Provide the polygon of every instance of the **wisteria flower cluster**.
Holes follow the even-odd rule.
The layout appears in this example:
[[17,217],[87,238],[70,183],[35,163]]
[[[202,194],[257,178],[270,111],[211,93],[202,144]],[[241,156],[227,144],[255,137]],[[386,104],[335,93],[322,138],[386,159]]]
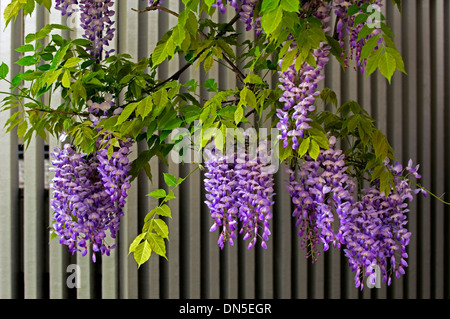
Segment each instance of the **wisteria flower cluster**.
[[[283,108],[277,109],[277,115],[280,120],[277,124],[280,134],[278,138],[283,141],[283,147],[288,147],[290,137],[292,140],[292,145],[293,149],[297,149],[300,145],[300,138],[304,138],[304,132],[311,127],[308,123],[312,120],[308,117],[309,113],[315,110],[315,101],[320,92],[317,85],[324,79],[323,71],[329,60],[328,56],[330,47],[323,43],[321,49],[316,49],[313,53],[317,63],[317,67],[310,66],[308,63],[304,63],[298,73],[295,68],[295,62],[284,72],[279,71],[279,87],[283,93],[279,101],[284,103]],[[295,43],[293,43],[291,49],[295,48]],[[278,62],[282,65],[283,59]]]
[[413,200],[413,195],[422,192],[426,195],[421,189],[412,189],[405,175],[411,174],[418,178],[422,177],[417,173],[418,167],[413,168],[411,159],[408,166],[403,170],[402,165],[396,161],[392,166],[386,163],[387,169],[393,171],[395,187],[389,195],[380,192],[379,187],[376,183],[371,187],[363,190],[359,200],[354,204],[352,209],[340,220],[340,240],[346,247],[344,251],[352,270],[356,271],[355,280],[356,287],[364,288],[363,276],[368,276],[370,284],[375,284],[376,276],[376,269],[381,270],[382,280],[390,285],[392,281],[392,276],[398,278],[405,273],[405,269],[409,264],[405,261],[408,257],[407,250],[411,234],[406,227],[407,223],[408,203]]
[[128,173],[130,168],[128,160],[129,148],[123,147],[114,153],[109,160],[105,149],[91,156],[77,152],[69,143],[62,148],[56,148],[53,154],[52,169],[56,173],[51,186],[53,190],[54,197],[51,201],[51,205],[54,212],[54,220],[53,227],[56,235],[60,237],[60,243],[68,246],[71,254],[79,250],[84,257],[88,252],[88,247],[93,248],[92,260],[96,262],[96,253],[109,255],[115,245],[109,245],[106,240],[108,230],[112,239],[116,237],[127,196],[127,190],[130,186]]
[[[330,47],[327,43],[322,42],[320,48],[313,50],[313,55],[317,66],[312,66],[304,61],[299,71],[295,68],[297,56],[285,72],[279,70],[279,87],[283,93],[279,101],[284,104],[283,108],[277,109],[277,115],[280,120],[277,124],[277,127],[280,131],[279,139],[283,141],[283,147],[288,147],[290,137],[292,140],[292,146],[294,150],[300,146],[299,139],[304,137],[304,133],[307,129],[311,128],[309,124],[311,120],[308,115],[315,110],[315,101],[320,92],[318,88],[319,83],[326,77],[322,74],[329,61]],[[331,8],[320,4],[314,11],[314,16],[322,21],[324,32],[329,31],[330,27],[325,25],[331,20]],[[290,46],[289,51],[297,47],[296,41],[291,38],[292,42]],[[284,59],[280,59],[279,66],[281,67]],[[309,2],[304,8],[310,8]]]
[[[350,53],[348,57],[345,57],[346,61],[346,67],[348,67],[349,60],[355,60],[357,69],[359,69],[363,74],[367,63],[367,59],[361,59],[361,51],[367,41],[371,38],[381,33],[381,28],[373,28],[372,32],[363,38],[358,40],[359,34],[365,23],[358,23],[355,21],[357,15],[347,15],[351,2],[343,0],[335,0],[332,6],[337,17],[336,32],[339,41],[342,48],[345,46],[345,37],[349,35],[349,45]],[[370,4],[373,11],[374,10],[379,10],[382,6],[382,1],[378,0],[374,2],[367,0],[359,0],[356,4],[361,7],[364,4]]]
[[62,11],[62,15],[71,15],[77,10],[74,5],[78,5],[80,12],[81,27],[86,31],[83,37],[91,41],[92,45],[89,52],[92,57],[98,61],[102,59],[103,52],[107,58],[115,50],[111,49],[106,51],[105,47],[109,46],[110,42],[114,39],[115,28],[113,27],[115,23],[112,19],[116,11],[110,9],[114,4],[114,2],[110,0],[56,0],[55,8]]
[[[261,32],[260,17],[255,17],[254,14],[255,8],[257,4],[258,0],[231,0],[230,5],[234,8],[236,12],[239,12],[240,17],[240,21],[244,23],[246,27],[246,31],[250,31],[250,30],[254,29],[258,36]],[[225,15],[226,9],[227,0],[217,0],[213,6],[218,7],[220,12]]]
[[346,173],[345,158],[342,151],[335,148],[336,139],[333,136],[330,140],[330,148],[327,150],[322,150],[316,161],[309,156],[305,156],[305,160],[301,163],[298,171],[288,169],[289,179],[287,186],[290,195],[295,208],[293,213],[293,217],[297,218],[297,227],[299,227],[299,235],[302,240],[301,246],[307,251],[307,257],[311,257],[314,263],[317,259],[316,255],[321,255],[318,246],[322,242],[324,251],[328,251],[330,243],[335,247],[340,248],[341,242],[338,234],[333,228],[333,223],[336,217],[341,218],[347,215],[353,204],[353,194],[354,184]]
[[218,243],[222,250],[226,241],[233,245],[237,237],[238,222],[242,222],[240,233],[244,235],[243,240],[249,240],[248,249],[254,248],[260,236],[263,249],[267,248],[266,242],[271,234],[269,224],[272,217],[271,207],[274,203],[272,199],[274,195],[273,182],[273,175],[264,169],[267,165],[263,158],[256,154],[261,154],[261,148],[267,148],[264,144],[255,155],[246,152],[244,156],[237,153],[230,155],[224,155],[216,149],[206,151],[208,158],[205,164],[206,169],[205,178],[206,202],[214,222],[209,231],[213,232],[220,228]]
[[299,230],[299,235],[302,239],[302,246],[307,252],[307,258],[311,257],[314,263],[322,250],[327,251],[331,243],[336,249],[344,246],[344,252],[355,275],[355,286],[363,289],[364,285],[363,280],[364,276],[368,277],[369,283],[375,284],[378,268],[381,272],[382,280],[390,285],[394,274],[397,278],[405,272],[408,246],[411,233],[406,229],[408,208],[408,202],[413,200],[413,195],[424,191],[420,189],[412,190],[407,175],[412,174],[416,179],[421,177],[418,173],[419,166],[413,167],[411,159],[404,171],[401,164],[397,162],[391,166],[387,160],[385,165],[394,175],[395,186],[389,195],[380,192],[379,186],[376,182],[369,188],[363,190],[361,194],[354,194],[355,184],[346,172],[345,157],[340,150],[334,149],[335,139],[333,136],[330,140],[330,149],[321,151],[316,161],[307,156],[299,166],[297,171],[288,168],[289,178],[287,188],[295,207],[293,216],[297,218]]
[[[111,237],[115,239],[120,223],[120,217],[124,215],[124,207],[126,203],[127,191],[130,187],[130,174],[131,164],[128,157],[131,152],[132,141],[119,141],[119,147],[115,147],[111,157],[108,155],[109,141],[108,136],[100,136],[96,142],[96,151],[89,155],[77,152],[71,144],[65,144],[63,148],[55,148],[51,170],[55,172],[52,185],[54,197],[50,203],[54,212],[54,220],[53,227],[56,235],[60,237],[60,243],[69,246],[69,252],[74,253],[79,250],[84,257],[88,252],[88,247],[93,248],[92,260],[96,262],[96,253],[109,255],[114,246],[106,243],[106,235],[108,230]],[[103,102],[99,103],[91,101],[87,102],[94,126],[103,118],[105,118],[113,103],[111,94],[106,94]]]

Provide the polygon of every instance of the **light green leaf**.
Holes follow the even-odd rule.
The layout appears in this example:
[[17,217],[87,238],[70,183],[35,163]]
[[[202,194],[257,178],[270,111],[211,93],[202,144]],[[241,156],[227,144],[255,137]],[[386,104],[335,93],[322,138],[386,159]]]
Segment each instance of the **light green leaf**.
[[275,10],[271,11],[264,14],[261,19],[261,23],[262,27],[266,33],[270,35],[272,33],[276,30],[280,23],[281,23],[283,15],[283,11],[280,6]]
[[134,257],[139,267],[149,259],[151,255],[152,250],[152,246],[151,241],[145,240],[145,241],[138,245],[135,249],[134,253]]
[[169,237],[169,229],[166,223],[161,219],[154,219],[151,221],[151,225],[152,229],[154,229],[157,234],[163,238],[168,239]]
[[36,63],[36,58],[32,56],[25,56],[17,61],[16,64],[17,64],[21,66],[28,66],[32,65]]
[[126,106],[122,111],[119,116],[117,122],[118,125],[121,124],[127,120],[135,110],[138,106],[139,103],[134,102],[136,103],[131,103]]
[[167,217],[172,218],[171,214],[171,210],[169,206],[165,204],[161,206],[156,208],[156,212],[158,215]]
[[281,0],[281,5],[284,11],[293,12],[299,13],[299,7],[300,1],[298,0]]
[[27,121],[24,121],[18,126],[17,131],[17,136],[20,138],[22,138],[25,134],[28,128],[28,124]]
[[136,115],[141,117],[144,118],[151,112],[153,107],[153,103],[152,96],[147,96],[147,97],[140,101],[136,110]]
[[164,240],[161,236],[155,233],[149,233],[147,239],[147,240],[150,245],[151,250],[158,254],[159,255],[167,259],[166,254],[166,248]]
[[142,233],[136,237],[131,244],[129,248],[129,254],[135,251],[137,247],[145,236],[148,234],[146,233]]
[[368,58],[366,67],[367,77],[371,74],[377,69],[380,58],[381,57],[382,49],[378,49],[372,53]]
[[317,142],[313,140],[311,140],[309,148],[309,152],[308,152],[312,159],[317,160],[317,159],[320,154],[320,148]]
[[9,68],[8,65],[7,65],[3,62],[0,66],[0,79],[5,79],[9,72]]
[[70,80],[71,78],[70,71],[66,69],[63,75],[62,80],[62,85],[67,88],[69,88],[71,84],[71,80]]
[[208,73],[211,68],[213,67],[214,63],[214,58],[212,54],[211,54],[205,59],[204,63],[204,67],[205,73]]
[[176,177],[168,173],[164,173],[164,177],[165,183],[169,186],[175,186],[177,185],[177,181]]
[[34,51],[34,46],[31,44],[26,44],[24,45],[23,45],[16,49],[17,52],[21,52],[21,53]]
[[364,45],[361,52],[361,57],[360,55],[361,60],[368,58],[370,54],[374,51],[375,48],[378,44],[379,38],[380,40],[380,35],[378,35],[370,38]]
[[382,75],[386,77],[390,84],[393,75],[396,69],[396,60],[394,56],[388,51],[385,51],[383,55],[381,55],[378,64],[379,69]]
[[82,59],[78,57],[72,57],[70,58],[65,62],[64,67],[66,68],[70,68],[76,66],[81,60],[82,62]]
[[296,58],[298,51],[298,49],[296,48],[290,51],[284,56],[281,68],[281,71],[284,72],[292,65],[294,64],[294,59]]
[[163,198],[167,195],[165,190],[163,189],[159,189],[155,190],[148,194],[147,196],[153,197],[157,199]]
[[311,141],[311,138],[307,137],[309,138],[304,139],[301,144],[298,150],[299,156],[302,157],[308,152]]
[[237,126],[241,121],[244,115],[244,108],[242,106],[238,106],[234,114],[234,119]]
[[279,4],[280,0],[263,0],[262,3],[260,12],[263,13],[271,12],[272,11],[276,9]]

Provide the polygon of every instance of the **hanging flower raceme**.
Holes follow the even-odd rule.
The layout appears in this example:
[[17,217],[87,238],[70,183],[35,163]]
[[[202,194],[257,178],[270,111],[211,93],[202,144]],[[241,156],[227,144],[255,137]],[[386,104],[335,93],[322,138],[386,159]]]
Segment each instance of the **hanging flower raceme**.
[[112,26],[116,23],[112,19],[115,13],[111,8],[114,4],[114,2],[110,0],[57,0],[55,6],[56,9],[61,11],[63,15],[69,16],[76,11],[75,5],[78,5],[80,12],[81,27],[86,31],[83,37],[91,41],[92,45],[88,50],[94,60],[100,61],[104,52],[106,58],[115,50],[112,49],[105,52],[105,47],[109,46],[114,37],[115,30]]
[[[277,115],[279,119],[277,126],[280,132],[279,139],[283,141],[283,147],[288,147],[290,138],[292,141],[292,146],[295,150],[300,146],[299,142],[299,138],[303,138],[305,130],[311,128],[309,124],[311,120],[308,115],[315,110],[315,101],[320,92],[318,88],[319,83],[325,78],[323,72],[329,61],[329,56],[331,48],[326,42],[322,42],[319,48],[312,51],[315,62],[315,67],[304,61],[299,69],[296,68],[296,62],[298,55],[294,58],[292,64],[284,71],[279,71],[279,87],[282,91],[282,96],[279,101],[285,105],[281,108],[277,109]],[[314,10],[314,16],[322,21],[324,33],[330,30],[327,24],[331,17],[331,8],[320,4]],[[288,51],[297,50],[297,44],[291,36],[290,39],[291,43]],[[303,6],[309,11],[312,7],[308,3]],[[284,59],[279,60],[279,66],[281,69]]]
[[[371,24],[367,21],[356,23],[356,14],[348,15],[348,11],[351,4],[347,1],[343,0],[335,0],[332,6],[337,17],[336,32],[341,47],[343,48],[345,44],[345,37],[349,35],[349,43],[350,55],[346,59],[346,65],[348,68],[348,60],[355,60],[357,69],[363,74],[367,63],[367,59],[361,59],[361,55],[362,49],[369,39],[380,34],[382,29],[376,25],[381,21],[371,21]],[[365,7],[367,11],[362,13],[371,13],[371,16],[381,16],[382,1],[378,0],[374,2],[369,0],[360,0],[356,3],[360,8]],[[360,32],[365,25],[367,25],[372,29],[369,34],[359,39]],[[380,36],[379,43],[383,41]],[[379,14],[372,14],[375,12],[380,12]],[[378,48],[376,46],[374,50]]]
[[387,166],[394,175],[394,181],[395,187],[389,195],[381,193],[377,184],[363,191],[360,200],[356,202],[353,208],[341,219],[340,234],[340,240],[346,247],[344,251],[355,274],[355,285],[363,290],[364,284],[363,277],[367,276],[370,284],[374,285],[377,278],[377,273],[382,275],[382,281],[390,285],[394,276],[398,278],[405,273],[405,269],[408,265],[406,261],[408,256],[406,248],[409,244],[411,233],[406,230],[408,207],[408,202],[413,201],[413,195],[421,191],[421,189],[412,190],[408,179],[401,174],[408,172],[416,177],[421,178],[417,171],[418,167],[412,168],[412,161],[410,161],[408,167],[404,170],[398,162],[391,167]]
[[208,158],[205,164],[207,171],[205,178],[206,204],[210,210],[211,216],[214,222],[210,230],[212,233],[219,228],[220,232],[218,244],[222,250],[224,247],[224,243],[229,242],[232,246],[236,237],[236,231],[238,227],[237,222],[237,218],[239,210],[239,197],[237,187],[239,182],[236,180],[235,163],[235,156],[232,157],[223,155],[217,149],[204,151]]
[[115,245],[109,245],[106,241],[107,230],[111,237],[115,239],[119,226],[120,218],[123,214],[123,207],[125,203],[126,191],[130,187],[128,173],[130,169],[127,157],[129,153],[128,148],[123,148],[119,151],[109,160],[102,152],[88,156],[75,150],[70,144],[66,144],[62,149],[56,148],[53,154],[52,169],[55,173],[52,186],[54,197],[51,202],[51,206],[54,212],[53,221],[53,227],[56,235],[60,237],[60,243],[69,246],[69,252],[74,253],[79,250],[85,257],[90,246],[93,252],[92,259],[96,262],[96,253],[109,255]]
[[330,148],[327,150],[322,150],[316,161],[307,155],[304,160],[300,165],[297,171],[290,169],[287,170],[289,177],[287,188],[291,197],[294,207],[293,217],[297,218],[297,227],[299,227],[299,235],[302,241],[301,245],[307,252],[307,257],[313,258],[313,262],[316,261],[316,256],[321,254],[318,245],[322,242],[324,251],[328,250],[331,243],[334,247],[340,248],[339,234],[333,229],[333,223],[346,215],[351,208],[353,203],[353,191],[354,185],[346,173],[347,168],[345,165],[344,156],[341,150],[335,148],[336,138],[330,137]]
[[[120,224],[120,217],[124,215],[124,206],[126,202],[127,192],[130,187],[130,176],[131,164],[128,157],[131,152],[132,141],[119,140],[117,145],[112,147],[113,152],[109,157],[110,141],[106,131],[95,142],[96,151],[89,155],[77,152],[69,143],[62,148],[55,148],[51,170],[56,173],[51,186],[54,192],[54,199],[50,202],[54,213],[54,221],[53,226],[56,235],[60,237],[60,243],[68,246],[71,253],[81,250],[82,256],[86,255],[90,246],[93,252],[92,261],[96,262],[96,253],[109,255],[111,250],[116,246],[107,244],[106,240],[107,230],[111,238],[115,238]],[[106,94],[102,102],[87,101],[90,118],[95,128],[101,119],[106,117],[114,104],[110,94]]]
[[224,14],[226,13],[226,6],[227,2],[230,2],[230,5],[234,8],[236,12],[239,12],[240,17],[240,21],[246,25],[246,31],[250,31],[253,28],[257,33],[258,36],[261,32],[260,17],[255,17],[254,14],[255,8],[257,4],[258,0],[233,0],[229,1],[225,0],[218,0],[211,6],[218,7],[221,13]]
[[[277,124],[277,127],[280,131],[279,139],[283,141],[283,147],[288,147],[290,137],[292,140],[292,146],[295,150],[300,146],[299,139],[304,137],[304,131],[312,127],[308,124],[311,120],[307,115],[315,110],[315,101],[320,92],[318,88],[319,83],[324,79],[323,71],[329,60],[329,52],[330,48],[327,44],[323,43],[320,48],[313,51],[316,62],[316,68],[304,62],[298,73],[295,68],[295,59],[291,66],[284,72],[279,71],[279,87],[283,92],[280,101],[284,103],[283,108],[277,109],[277,115],[280,120]],[[296,45],[294,41],[290,50],[295,48]],[[278,63],[282,66],[283,59]]]
[[261,247],[266,248],[270,233],[269,222],[272,218],[271,206],[273,205],[273,175],[268,168],[268,163],[261,154],[268,154],[261,149],[267,150],[266,144],[262,144],[254,155],[246,152],[240,154],[236,153],[232,155],[223,155],[216,149],[206,151],[208,158],[205,165],[208,171],[205,175],[206,204],[210,210],[214,222],[210,230],[213,232],[220,228],[220,233],[218,243],[222,250],[226,241],[233,245],[237,237],[238,221],[243,225],[240,230],[244,240],[250,240],[248,247],[250,249],[254,247],[260,237],[261,239]]

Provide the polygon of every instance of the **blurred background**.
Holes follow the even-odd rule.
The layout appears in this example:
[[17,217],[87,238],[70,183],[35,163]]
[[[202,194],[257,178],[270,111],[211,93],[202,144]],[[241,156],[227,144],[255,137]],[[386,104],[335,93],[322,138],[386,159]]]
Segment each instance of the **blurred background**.
[[[305,259],[293,218],[289,195],[284,189],[286,176],[282,168],[276,175],[276,193],[271,237],[266,251],[258,247],[248,252],[246,242],[241,241],[221,251],[217,245],[217,233],[208,232],[212,222],[204,200],[202,173],[198,171],[176,190],[177,199],[170,202],[173,218],[169,220],[170,238],[166,260],[155,255],[139,269],[132,255],[128,256],[129,245],[141,229],[145,215],[157,205],[156,200],[144,195],[158,188],[164,188],[163,172],[183,177],[193,169],[191,165],[172,165],[168,167],[154,159],[150,162],[153,174],[153,183],[143,174],[132,184],[115,251],[108,257],[98,258],[94,265],[88,257],[68,254],[67,247],[59,244],[57,239],[49,242],[49,227],[52,213],[49,207],[50,189],[49,154],[59,142],[51,136],[47,141],[35,138],[25,152],[16,134],[5,134],[4,129],[0,134],[0,299],[39,299],[194,298],[318,298],[348,299],[391,298],[448,298],[450,294],[450,207],[431,197],[420,197],[410,205],[408,230],[412,232],[406,275],[394,280],[389,288],[383,282],[380,288],[365,288],[362,292],[354,287],[354,276],[342,251],[330,249],[314,264]],[[376,119],[378,127],[386,134],[398,158],[405,166],[410,158],[421,165],[422,185],[446,201],[450,202],[450,0],[404,0],[401,15],[390,1],[385,1],[382,10],[396,36],[395,41],[404,58],[408,75],[395,73],[391,86],[379,73],[368,77],[352,70],[344,72],[333,59],[326,69],[326,80],[321,84],[336,91],[340,105],[350,99],[356,100]],[[118,53],[129,53],[137,60],[150,54],[161,36],[176,23],[176,18],[164,12],[137,13],[130,9],[144,9],[149,2],[137,0],[115,1],[116,37],[112,45]],[[68,19],[53,9],[51,14],[38,7],[32,17],[19,17],[5,29],[3,19],[0,28],[0,60],[10,66],[10,77],[21,71],[20,66],[13,63],[21,57],[14,49],[24,44],[24,35],[35,32],[49,23],[63,24],[73,28],[73,32],[60,31],[63,37],[79,38],[83,34],[76,14]],[[200,82],[213,77],[221,88],[236,87],[236,78],[225,67],[217,65],[206,75],[201,68],[191,68],[183,74],[182,80],[196,79]],[[158,76],[164,79],[177,71],[186,62],[175,59],[159,67]],[[182,0],[168,0],[163,4],[175,12],[182,10]],[[79,289],[68,288],[67,281],[73,280],[73,269],[77,269]],[[215,18],[221,22],[228,22],[236,13],[229,9],[226,15],[216,14]],[[243,24],[237,24],[241,40],[252,39],[254,34],[246,34]],[[9,119],[10,110],[0,114],[0,127]],[[10,1],[0,0],[1,15]],[[4,81],[0,83],[0,91],[7,91],[9,87]],[[134,150],[134,155],[147,145],[137,145]],[[207,99],[209,93],[202,89],[201,96]],[[59,104],[56,93],[51,103]]]

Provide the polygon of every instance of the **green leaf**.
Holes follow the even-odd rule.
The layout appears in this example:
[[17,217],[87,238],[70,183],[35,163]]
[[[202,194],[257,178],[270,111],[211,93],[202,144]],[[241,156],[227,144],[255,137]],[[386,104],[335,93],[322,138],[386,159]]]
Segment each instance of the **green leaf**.
[[383,55],[382,54],[380,58],[378,64],[379,69],[382,75],[387,78],[390,84],[391,80],[394,73],[396,69],[396,60],[394,56],[388,51],[385,51]]
[[21,66],[27,66],[34,65],[36,62],[36,58],[32,56],[25,56],[17,61],[16,64],[20,65]]
[[147,234],[148,233],[142,233],[136,237],[131,244],[129,248],[129,254],[135,251],[137,247]]
[[149,96],[140,101],[136,110],[136,115],[141,117],[144,118],[151,112],[153,107],[153,103],[152,96]]
[[270,34],[274,32],[280,24],[282,20],[283,15],[283,11],[280,6],[275,10],[271,11],[264,14],[261,19],[261,23],[262,27],[266,33],[270,35]]
[[366,42],[363,47],[361,51],[361,60],[368,58],[370,54],[374,51],[375,48],[378,44],[378,42],[381,36],[379,35],[369,38]]
[[82,59],[78,57],[72,57],[70,58],[65,62],[64,67],[66,68],[70,68],[76,66],[81,60],[82,62]]
[[381,55],[382,51],[382,49],[377,49],[379,50],[374,51],[368,58],[366,67],[367,77],[371,74],[377,69]]
[[313,140],[311,140],[309,148],[309,152],[308,152],[312,159],[314,159],[316,161],[318,157],[320,154],[320,148],[317,142]]
[[150,249],[159,255],[167,259],[166,254],[166,248],[164,240],[162,237],[155,233],[149,233],[147,240],[150,245]]
[[53,84],[58,78],[62,72],[62,69],[56,69],[58,70],[53,70],[49,71],[45,74],[43,79],[45,82],[47,86],[49,86]]
[[17,131],[17,136],[20,138],[22,138],[25,134],[28,128],[28,124],[27,121],[24,121],[18,126]]
[[287,159],[292,155],[293,149],[293,148],[289,146],[284,148],[281,142],[279,145],[279,154],[278,154],[280,162],[282,162]]
[[238,106],[234,114],[234,119],[237,126],[241,121],[244,116],[244,108],[242,106]]
[[156,208],[156,212],[158,215],[167,217],[172,218],[171,214],[171,210],[169,206],[166,204],[165,204],[161,206]]
[[294,60],[296,57],[298,53],[298,49],[296,48],[292,50],[288,52],[287,52],[283,59],[283,61],[281,67],[281,72],[285,72],[294,62]]
[[280,0],[263,0],[262,3],[260,12],[262,13],[266,13],[275,10],[279,4]]
[[70,88],[71,82],[71,75],[69,70],[65,70],[65,71],[62,78],[62,85],[67,88]]
[[134,257],[139,267],[144,263],[149,260],[152,250],[152,244],[150,240],[145,240],[145,241],[138,245],[135,249],[134,253]]
[[165,183],[169,186],[174,186],[178,185],[177,180],[178,179],[174,176],[168,173],[164,173],[164,177]]
[[372,141],[376,157],[383,161],[388,155],[389,149],[389,144],[386,137],[385,136],[380,130],[376,130],[373,135]]
[[299,150],[298,148],[298,153],[300,157],[303,157],[308,151],[310,146],[311,140],[311,138],[307,137],[309,138],[304,139],[300,145]]
[[281,4],[282,8],[284,11],[293,12],[299,13],[299,9],[300,1],[298,0],[281,0]]
[[156,233],[157,234],[161,237],[167,239],[169,238],[169,229],[166,223],[161,219],[154,219],[152,220],[151,221],[151,225],[152,229],[154,229]]
[[157,190],[150,192],[152,193],[147,194],[147,196],[153,197],[157,199],[163,198],[167,195],[165,190],[163,189],[157,189]]
[[33,45],[31,44],[26,44],[24,45],[23,45],[16,49],[16,51],[21,53],[34,51],[35,50]]
[[205,73],[208,73],[211,68],[213,67],[214,63],[214,59],[213,55],[209,55],[205,60],[204,63],[204,67]]
[[136,109],[137,108],[139,104],[137,103],[130,103],[123,109],[118,118],[117,123],[118,125],[121,124],[127,120]]
[[168,57],[173,55],[175,48],[175,46],[174,41],[172,37],[169,37],[169,39],[157,45],[152,54],[152,58],[153,66],[155,66],[160,64]]
[[8,65],[7,65],[3,62],[0,66],[0,79],[5,79],[9,72],[9,68]]

